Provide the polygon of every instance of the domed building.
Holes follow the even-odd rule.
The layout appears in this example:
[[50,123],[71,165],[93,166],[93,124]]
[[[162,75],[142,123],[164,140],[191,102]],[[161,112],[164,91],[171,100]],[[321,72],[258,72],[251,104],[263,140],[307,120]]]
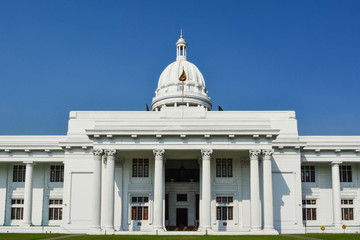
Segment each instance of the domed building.
[[70,111],[68,133],[62,136],[0,136],[0,232],[35,232],[105,234],[146,234],[179,235],[184,234],[235,235],[321,232],[320,226],[326,226],[326,232],[343,232],[342,225],[348,225],[347,232],[356,232],[360,230],[360,136],[299,136],[295,111],[211,111],[212,105],[203,75],[195,65],[187,61],[187,43],[182,35],[176,43],[176,61],[167,66],[160,76],[150,111]]

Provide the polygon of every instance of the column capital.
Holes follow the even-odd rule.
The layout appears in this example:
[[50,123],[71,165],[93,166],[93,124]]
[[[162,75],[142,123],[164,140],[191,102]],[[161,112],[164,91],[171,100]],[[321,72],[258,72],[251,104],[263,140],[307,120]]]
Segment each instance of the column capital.
[[164,149],[153,149],[153,154],[154,152],[155,157],[160,157],[164,155],[165,151]]
[[257,159],[261,153],[261,150],[257,149],[250,149],[249,152],[250,158],[256,158]]
[[263,149],[262,151],[263,159],[268,160],[270,160],[272,155],[273,155],[274,151],[273,149]]
[[34,165],[36,164],[32,161],[23,161],[24,164],[29,164]]
[[329,164],[333,166],[334,165],[339,165],[343,163],[340,161],[333,161]]
[[116,154],[116,150],[114,149],[108,149],[104,150],[104,153],[108,156],[115,156]]
[[203,157],[210,157],[210,156],[213,152],[213,150],[211,149],[201,149],[201,153]]
[[102,156],[104,152],[102,149],[93,149],[92,151],[93,155],[98,156]]

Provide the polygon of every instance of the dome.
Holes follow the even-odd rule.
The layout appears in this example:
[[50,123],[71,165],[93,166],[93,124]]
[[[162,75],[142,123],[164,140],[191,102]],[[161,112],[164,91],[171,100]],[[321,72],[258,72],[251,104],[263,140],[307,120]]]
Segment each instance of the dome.
[[[152,102],[152,110],[156,110],[161,109],[162,106],[166,106],[177,107],[183,105],[187,107],[197,107],[202,106],[210,110],[212,106],[210,99],[207,94],[208,92],[205,86],[205,82],[203,76],[197,67],[186,59],[186,50],[187,44],[181,35],[176,44],[177,48],[177,56],[176,61],[167,66],[160,76],[158,83],[158,86],[155,92],[155,96]],[[183,81],[180,80],[181,77]]]

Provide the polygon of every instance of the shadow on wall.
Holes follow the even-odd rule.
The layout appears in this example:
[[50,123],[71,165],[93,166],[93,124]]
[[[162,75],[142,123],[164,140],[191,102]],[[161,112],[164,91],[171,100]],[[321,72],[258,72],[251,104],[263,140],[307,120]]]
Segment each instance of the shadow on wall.
[[[274,221],[274,228],[281,233],[282,223],[287,220],[296,220],[296,210],[294,209],[295,203],[295,198],[294,193],[290,191],[289,185],[291,186],[295,186],[295,180],[296,175],[292,172],[280,172],[279,168],[275,161],[272,158],[273,168],[272,179],[273,185],[272,183],[273,189],[273,199]],[[283,216],[283,220],[281,217]]]

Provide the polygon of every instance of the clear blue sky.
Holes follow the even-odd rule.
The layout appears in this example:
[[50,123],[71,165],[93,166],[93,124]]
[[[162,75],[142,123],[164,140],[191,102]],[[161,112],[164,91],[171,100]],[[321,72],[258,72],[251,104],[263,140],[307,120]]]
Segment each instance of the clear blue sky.
[[145,103],[150,105],[162,70],[175,59],[175,45],[181,27],[188,44],[188,60],[198,66],[204,76],[215,111],[219,105],[225,110],[296,110],[300,135],[360,135],[360,1],[182,1],[46,1],[35,1],[1,0],[0,5],[0,97],[0,134],[66,134],[69,110],[145,110]]

